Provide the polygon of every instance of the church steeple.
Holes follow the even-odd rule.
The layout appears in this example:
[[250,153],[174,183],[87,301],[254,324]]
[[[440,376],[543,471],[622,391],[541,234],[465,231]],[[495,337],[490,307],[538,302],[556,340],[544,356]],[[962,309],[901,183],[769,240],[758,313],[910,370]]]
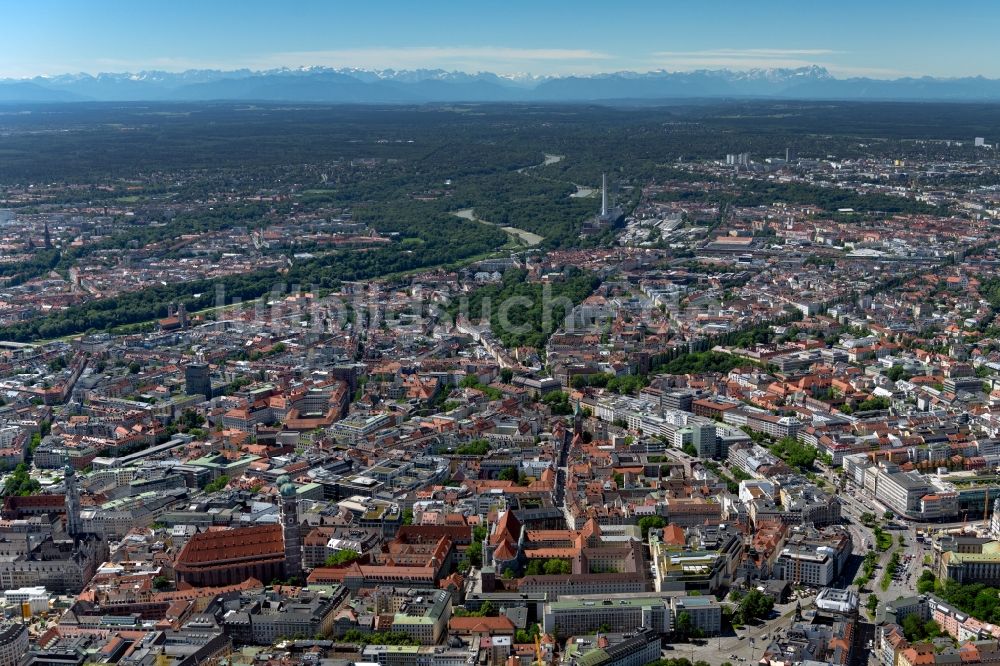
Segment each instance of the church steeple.
[[283,536],[285,556],[285,574],[288,579],[302,580],[302,550],[298,514],[298,502],[296,488],[288,476],[282,476],[277,481],[280,494],[280,516]]
[[64,472],[65,494],[66,526],[67,533],[70,537],[77,538],[80,534],[80,502],[79,491],[76,484],[75,471],[71,464],[67,460]]

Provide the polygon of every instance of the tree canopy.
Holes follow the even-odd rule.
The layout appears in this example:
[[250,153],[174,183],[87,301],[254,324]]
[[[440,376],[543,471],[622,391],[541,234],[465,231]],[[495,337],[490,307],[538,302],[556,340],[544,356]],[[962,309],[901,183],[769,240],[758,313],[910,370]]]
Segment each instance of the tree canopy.
[[767,618],[774,606],[774,599],[754,588],[741,598],[734,613],[734,621],[743,624],[752,623]]
[[360,555],[358,552],[350,549],[342,549],[328,556],[324,562],[324,566],[331,567],[337,567],[349,564],[359,559]]
[[811,446],[799,443],[796,439],[789,437],[785,437],[771,445],[770,450],[787,464],[801,472],[812,469],[817,456],[817,450]]

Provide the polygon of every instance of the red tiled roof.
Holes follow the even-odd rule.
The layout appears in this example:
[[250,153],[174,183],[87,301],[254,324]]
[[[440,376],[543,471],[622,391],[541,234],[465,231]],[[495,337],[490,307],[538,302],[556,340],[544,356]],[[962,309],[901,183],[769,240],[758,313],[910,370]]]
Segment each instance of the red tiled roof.
[[668,524],[663,531],[663,542],[670,545],[676,545],[681,546],[686,545],[686,538],[684,530],[676,524]]
[[494,617],[459,617],[453,616],[449,622],[449,630],[459,633],[467,634],[478,633],[490,634],[497,633],[513,633],[514,626],[511,620],[505,616],[502,615]]
[[250,527],[196,534],[185,545],[178,558],[178,564],[193,565],[216,563],[228,561],[276,557],[284,557],[284,545],[281,525],[268,525],[266,526]]

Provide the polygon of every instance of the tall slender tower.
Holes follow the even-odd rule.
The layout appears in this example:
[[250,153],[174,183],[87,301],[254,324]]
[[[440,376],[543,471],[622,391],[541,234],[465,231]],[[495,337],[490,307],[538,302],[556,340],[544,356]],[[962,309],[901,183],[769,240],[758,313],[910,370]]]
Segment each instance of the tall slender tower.
[[607,216],[607,194],[606,177],[606,173],[602,173],[602,186],[601,191],[602,195],[601,214],[602,218]]
[[288,476],[283,476],[278,479],[278,485],[280,493],[280,515],[283,537],[285,556],[285,576],[290,579],[302,579],[302,551],[298,515],[298,503],[295,486],[290,480]]
[[80,502],[79,491],[76,484],[75,475],[75,471],[71,464],[67,460],[64,472],[65,492],[66,530],[69,536],[75,538],[80,535]]

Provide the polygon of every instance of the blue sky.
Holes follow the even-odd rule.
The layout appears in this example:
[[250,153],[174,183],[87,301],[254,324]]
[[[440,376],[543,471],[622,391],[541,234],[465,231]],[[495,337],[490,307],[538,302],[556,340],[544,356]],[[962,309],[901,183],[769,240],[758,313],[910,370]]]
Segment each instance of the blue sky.
[[823,65],[837,76],[1000,76],[1000,2],[897,0],[773,1],[769,0],[616,2],[521,0],[410,1],[218,0],[7,0],[0,5],[0,77],[23,77],[71,72],[115,72],[154,69],[177,71],[194,68],[255,69],[316,65],[393,69],[435,68],[506,73],[558,74],[660,69],[675,70]]

